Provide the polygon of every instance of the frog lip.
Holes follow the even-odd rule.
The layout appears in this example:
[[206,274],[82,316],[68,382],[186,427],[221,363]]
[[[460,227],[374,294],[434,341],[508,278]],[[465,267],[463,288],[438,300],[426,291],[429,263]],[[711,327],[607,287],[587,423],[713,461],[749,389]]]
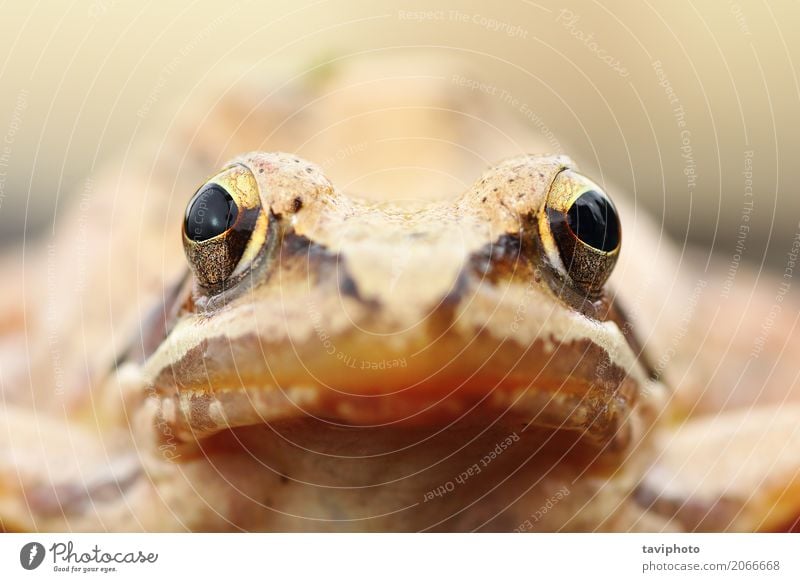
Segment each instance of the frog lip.
[[[381,427],[446,427],[467,415],[484,423],[513,421],[543,427],[580,431],[599,444],[615,439],[635,403],[640,388],[647,381],[631,350],[612,324],[596,323],[545,303],[549,296],[527,295],[527,319],[521,318],[508,298],[497,298],[493,289],[486,289],[457,317],[433,319],[427,325],[378,337],[345,318],[336,331],[333,326],[308,329],[302,342],[288,339],[283,329],[277,334],[274,327],[245,326],[242,334],[234,335],[217,320],[213,332],[199,320],[175,330],[147,364],[148,383],[160,397],[163,418],[180,437],[193,440],[232,428],[310,417],[338,426]],[[283,321],[277,316],[261,316],[266,322]],[[245,315],[256,317],[251,305]],[[607,330],[609,337],[595,340]],[[242,322],[241,314],[231,318]]]
[[635,385],[628,377],[616,384],[583,381],[577,378],[542,378],[532,383],[528,377],[514,376],[500,381],[495,377],[477,375],[470,378],[453,376],[446,382],[436,380],[405,387],[372,384],[327,386],[311,383],[300,383],[278,387],[265,380],[245,384],[237,383],[227,387],[216,386],[213,390],[185,388],[173,393],[173,398],[161,398],[162,416],[181,439],[190,440],[207,437],[228,429],[302,419],[314,419],[331,426],[396,429],[421,428],[442,431],[465,422],[529,428],[533,427],[582,432],[590,442],[601,445],[618,439],[635,402]]

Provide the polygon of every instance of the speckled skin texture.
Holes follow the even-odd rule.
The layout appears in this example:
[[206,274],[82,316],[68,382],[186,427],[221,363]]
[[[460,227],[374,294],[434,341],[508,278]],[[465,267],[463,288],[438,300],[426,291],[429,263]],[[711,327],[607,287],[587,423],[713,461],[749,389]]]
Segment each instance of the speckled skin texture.
[[[234,92],[198,115],[186,117],[155,159],[143,143],[138,164],[109,167],[95,178],[94,189],[106,194],[89,207],[91,244],[76,236],[88,210],[64,219],[57,248],[58,257],[83,256],[86,269],[45,266],[25,272],[26,306],[49,301],[39,277],[53,277],[67,292],[56,296],[59,321],[44,320],[33,308],[24,318],[5,317],[5,333],[40,338],[22,368],[4,365],[5,426],[0,461],[0,518],[5,529],[159,531],[446,531],[743,530],[780,528],[797,516],[797,404],[773,387],[756,402],[764,411],[754,420],[722,405],[730,382],[715,383],[703,367],[723,357],[698,347],[708,328],[702,305],[691,332],[681,331],[681,318],[698,280],[652,224],[616,191],[608,191],[620,211],[624,244],[617,264],[595,257],[581,268],[615,273],[590,296],[566,274],[547,217],[547,206],[562,208],[574,189],[558,175],[576,166],[567,156],[543,154],[542,141],[478,93],[458,96],[435,67],[451,72],[453,63],[429,63],[430,75],[386,76],[386,64],[366,63],[309,82],[298,92],[263,103],[256,89]],[[203,181],[230,167],[247,176],[241,195],[258,215],[241,262],[179,241],[185,204]],[[53,378],[46,339],[53,331],[82,341],[64,342],[60,378]],[[723,448],[733,451],[727,462],[701,471]],[[746,472],[736,481],[735,458],[749,458]],[[13,352],[0,350],[1,363],[14,361]],[[322,98],[322,112],[302,108]],[[209,282],[204,272],[232,274]],[[757,401],[740,395],[739,409]]]

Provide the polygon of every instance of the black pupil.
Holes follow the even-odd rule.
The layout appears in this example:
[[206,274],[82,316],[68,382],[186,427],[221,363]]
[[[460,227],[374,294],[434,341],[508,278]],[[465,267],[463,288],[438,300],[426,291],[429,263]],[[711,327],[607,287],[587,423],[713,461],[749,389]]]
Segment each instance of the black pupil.
[[220,186],[211,184],[205,186],[197,193],[187,209],[185,224],[185,231],[188,238],[197,242],[208,240],[228,230],[236,220],[238,209],[232,197]]
[[594,190],[590,190],[582,194],[573,204],[567,214],[567,222],[573,233],[583,242],[595,248],[608,253],[618,247],[620,238],[620,230],[616,211],[607,198]]

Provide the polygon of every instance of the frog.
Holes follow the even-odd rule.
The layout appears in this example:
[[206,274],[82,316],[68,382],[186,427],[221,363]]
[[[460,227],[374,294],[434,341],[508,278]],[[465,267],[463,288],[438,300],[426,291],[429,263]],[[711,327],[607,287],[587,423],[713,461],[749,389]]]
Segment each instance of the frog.
[[[563,152],[548,153],[542,139],[485,94],[464,91],[450,78],[478,78],[466,63],[411,60],[387,61],[374,58],[316,69],[282,101],[259,84],[226,93],[187,115],[168,139],[142,141],[134,160],[108,166],[85,184],[81,204],[62,220],[61,234],[25,264],[9,255],[5,271],[21,282],[0,305],[0,373],[3,395],[0,467],[0,524],[7,531],[781,531],[795,529],[800,510],[800,435],[793,366],[781,357],[764,357],[744,371],[738,366],[753,337],[742,329],[742,306],[770,304],[770,285],[744,290],[725,304],[711,291],[722,279],[689,263],[663,236],[660,228],[613,187],[603,187]],[[793,328],[775,330],[768,342],[797,354]]]

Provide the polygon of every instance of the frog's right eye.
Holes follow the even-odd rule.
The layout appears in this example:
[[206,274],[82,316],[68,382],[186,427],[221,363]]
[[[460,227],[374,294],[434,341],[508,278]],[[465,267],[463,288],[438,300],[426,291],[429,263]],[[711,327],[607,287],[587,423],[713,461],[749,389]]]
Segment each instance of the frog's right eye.
[[201,285],[209,290],[216,291],[233,276],[244,271],[263,246],[268,226],[267,216],[262,209],[256,179],[247,168],[237,165],[229,168],[214,177],[200,187],[187,205],[183,227],[183,244],[189,265]]
[[544,212],[541,216],[539,225],[542,241],[551,264],[566,275],[576,289],[589,297],[598,295],[611,273],[619,255],[621,238],[621,229],[616,209],[610,199],[597,184],[575,171],[567,169],[558,174],[551,187]]

